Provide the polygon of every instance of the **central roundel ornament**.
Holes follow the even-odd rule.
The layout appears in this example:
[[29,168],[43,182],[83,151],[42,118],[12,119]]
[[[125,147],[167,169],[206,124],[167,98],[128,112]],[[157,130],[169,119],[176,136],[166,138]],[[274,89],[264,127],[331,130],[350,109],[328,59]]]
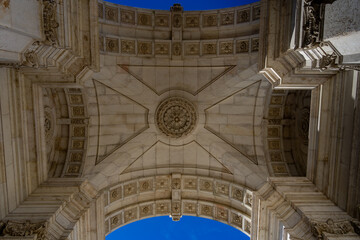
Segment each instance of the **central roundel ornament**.
[[197,115],[196,110],[193,104],[187,100],[183,98],[179,97],[171,97],[162,101],[159,105],[156,110],[155,117],[157,125],[161,132],[170,137],[179,138],[188,134],[193,130],[197,121]]

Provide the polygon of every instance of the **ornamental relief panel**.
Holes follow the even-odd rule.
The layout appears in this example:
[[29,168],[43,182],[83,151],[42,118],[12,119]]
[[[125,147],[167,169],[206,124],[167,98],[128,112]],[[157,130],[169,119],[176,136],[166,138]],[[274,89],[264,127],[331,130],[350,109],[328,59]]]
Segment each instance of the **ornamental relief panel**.
[[147,26],[152,26],[152,15],[144,13],[138,13],[138,25]]
[[200,54],[200,50],[199,43],[185,43],[185,55],[198,55]]
[[135,54],[135,40],[121,40],[121,51],[122,53],[131,54]]
[[236,53],[240,53],[249,52],[249,40],[237,40],[236,43]]
[[155,55],[169,55],[170,43],[155,43]]
[[138,41],[138,54],[145,55],[151,55],[152,53],[152,42],[146,42]]
[[105,38],[106,40],[106,50],[107,52],[118,53],[119,51],[119,43],[117,38]]
[[250,8],[242,10],[238,10],[237,13],[237,23],[242,23],[249,22],[250,20]]
[[118,8],[107,6],[105,6],[105,19],[110,21],[117,22],[118,22]]
[[230,42],[220,42],[219,45],[220,50],[220,54],[233,54],[233,41],[228,41]]
[[217,26],[217,14],[212,14],[208,15],[203,15],[203,27],[212,27]]
[[203,43],[202,46],[202,53],[203,55],[207,55],[216,54],[217,52],[217,48],[216,43]]
[[221,25],[230,25],[234,24],[234,12],[226,12],[228,13],[223,13],[220,15],[221,21]]
[[169,15],[155,15],[155,26],[160,27],[169,27]]
[[135,24],[135,12],[130,10],[121,9],[120,11],[121,21],[122,23],[131,24]]
[[153,215],[153,204],[149,204],[141,206],[140,207],[140,218],[149,216]]
[[185,27],[191,28],[198,27],[199,27],[199,16],[186,16],[185,19]]

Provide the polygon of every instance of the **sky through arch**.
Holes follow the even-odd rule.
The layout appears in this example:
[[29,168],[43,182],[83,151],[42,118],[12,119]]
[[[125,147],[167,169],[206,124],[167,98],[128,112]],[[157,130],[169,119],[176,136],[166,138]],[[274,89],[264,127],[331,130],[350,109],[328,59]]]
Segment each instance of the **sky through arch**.
[[233,7],[257,2],[260,0],[201,0],[156,0],[152,1],[146,0],[106,0],[109,2],[129,6],[142,8],[153,9],[165,10],[169,10],[171,6],[175,3],[180,3],[183,7],[185,11],[191,11],[217,9]]
[[106,238],[106,240],[118,240],[122,239],[133,240],[213,240],[226,239],[249,240],[251,239],[239,230],[226,224],[217,221],[199,217],[189,216],[183,216],[179,222],[175,222],[168,216],[162,216],[160,217],[154,217],[137,221],[123,226],[111,233]]

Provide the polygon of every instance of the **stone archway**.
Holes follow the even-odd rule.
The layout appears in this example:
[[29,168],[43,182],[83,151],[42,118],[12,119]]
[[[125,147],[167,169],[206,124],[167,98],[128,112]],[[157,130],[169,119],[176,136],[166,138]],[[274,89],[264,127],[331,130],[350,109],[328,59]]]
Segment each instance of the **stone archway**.
[[135,179],[119,183],[104,190],[103,198],[105,209],[104,213],[105,217],[105,233],[108,234],[113,231],[122,226],[135,221],[151,217],[169,215],[175,220],[180,220],[182,215],[197,216],[216,220],[237,228],[249,236],[251,232],[252,191],[248,188],[231,182],[209,177],[203,177],[192,175],[183,175],[175,173],[171,175],[160,175]]

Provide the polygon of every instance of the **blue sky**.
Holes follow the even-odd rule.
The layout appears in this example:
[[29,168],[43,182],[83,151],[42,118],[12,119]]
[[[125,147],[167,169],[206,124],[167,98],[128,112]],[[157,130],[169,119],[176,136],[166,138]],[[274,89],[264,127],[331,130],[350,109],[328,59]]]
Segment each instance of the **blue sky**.
[[187,216],[183,216],[179,222],[175,222],[168,216],[163,216],[161,217],[156,217],[145,219],[128,224],[118,229],[107,236],[105,240],[124,240],[122,239],[131,240],[213,240],[226,239],[249,240],[250,238],[240,231],[226,224],[216,221],[199,217]]
[[169,10],[171,6],[175,3],[179,3],[183,6],[185,11],[196,10],[202,10],[217,9],[238,6],[243,5],[259,1],[257,0],[200,0],[152,0],[154,1],[148,0],[111,0],[107,2],[115,3],[123,5],[136,7],[154,9]]

